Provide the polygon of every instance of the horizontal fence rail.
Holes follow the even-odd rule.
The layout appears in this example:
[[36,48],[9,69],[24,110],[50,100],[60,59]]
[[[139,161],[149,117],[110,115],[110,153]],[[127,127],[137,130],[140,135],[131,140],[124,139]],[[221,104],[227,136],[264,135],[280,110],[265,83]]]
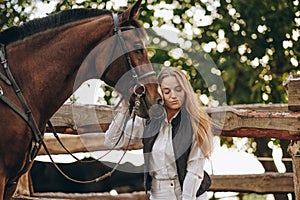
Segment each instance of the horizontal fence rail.
[[[283,140],[291,140],[295,141],[300,140],[300,113],[288,110],[288,104],[272,104],[268,105],[262,104],[256,104],[239,105],[204,109],[211,115],[215,125],[213,128],[218,135],[233,137],[247,137],[270,138],[275,138]],[[65,104],[57,111],[51,119],[51,121],[56,129],[61,140],[68,150],[73,153],[103,150],[107,150],[103,144],[104,142],[105,133],[113,119],[115,113],[110,106],[85,105],[73,104]],[[209,191],[224,191],[243,192],[266,193],[281,193],[294,192],[293,173],[283,173],[267,172],[263,174],[235,175],[211,175],[212,183]],[[46,133],[44,139],[47,146],[51,154],[65,154],[66,152],[51,133]],[[145,198],[145,194],[141,193],[136,193],[133,198]],[[38,155],[47,154],[42,147]],[[132,149],[141,149],[140,145],[132,147]],[[46,132],[51,132],[47,127]]]

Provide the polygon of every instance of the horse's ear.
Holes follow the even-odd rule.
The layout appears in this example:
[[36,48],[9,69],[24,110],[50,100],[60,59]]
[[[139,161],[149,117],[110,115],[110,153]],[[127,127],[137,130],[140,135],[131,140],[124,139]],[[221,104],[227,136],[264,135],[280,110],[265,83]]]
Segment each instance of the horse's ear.
[[142,0],[139,0],[131,7],[130,12],[130,18],[134,18],[137,19],[140,13],[139,10],[140,12],[140,7]]
[[140,7],[142,0],[138,0],[135,4],[126,10],[122,15],[123,20],[126,21],[133,18],[136,19],[137,19],[140,13],[139,14]]

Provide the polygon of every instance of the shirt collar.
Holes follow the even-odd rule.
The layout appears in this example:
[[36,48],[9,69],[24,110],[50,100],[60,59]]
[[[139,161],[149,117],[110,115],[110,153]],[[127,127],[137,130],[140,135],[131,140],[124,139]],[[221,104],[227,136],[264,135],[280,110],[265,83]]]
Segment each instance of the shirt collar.
[[177,117],[177,116],[180,112],[182,110],[179,110],[168,122],[166,110],[164,111],[165,113],[165,122],[167,123],[171,123],[173,119]]

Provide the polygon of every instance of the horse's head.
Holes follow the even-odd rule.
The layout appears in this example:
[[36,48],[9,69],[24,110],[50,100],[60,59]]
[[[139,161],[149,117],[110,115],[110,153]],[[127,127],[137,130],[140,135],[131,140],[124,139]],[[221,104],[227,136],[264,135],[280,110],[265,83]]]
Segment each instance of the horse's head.
[[139,9],[142,0],[140,0],[124,12],[118,15],[114,14],[112,19],[114,23],[113,37],[110,38],[110,52],[107,59],[107,65],[102,73],[101,79],[109,85],[114,87],[122,96],[124,100],[129,101],[131,107],[138,106],[136,113],[141,117],[145,118],[152,115],[152,116],[161,115],[162,111],[159,105],[161,102],[161,97],[158,91],[158,82],[147,54],[145,47],[145,42],[147,35],[145,31],[138,21]]

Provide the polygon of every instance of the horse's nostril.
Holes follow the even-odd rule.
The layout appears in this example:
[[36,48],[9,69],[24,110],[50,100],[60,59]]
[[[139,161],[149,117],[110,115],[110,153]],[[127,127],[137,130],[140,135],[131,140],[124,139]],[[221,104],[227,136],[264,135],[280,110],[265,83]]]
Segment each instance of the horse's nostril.
[[157,104],[159,105],[163,105],[163,101],[160,97],[158,100],[157,98]]

